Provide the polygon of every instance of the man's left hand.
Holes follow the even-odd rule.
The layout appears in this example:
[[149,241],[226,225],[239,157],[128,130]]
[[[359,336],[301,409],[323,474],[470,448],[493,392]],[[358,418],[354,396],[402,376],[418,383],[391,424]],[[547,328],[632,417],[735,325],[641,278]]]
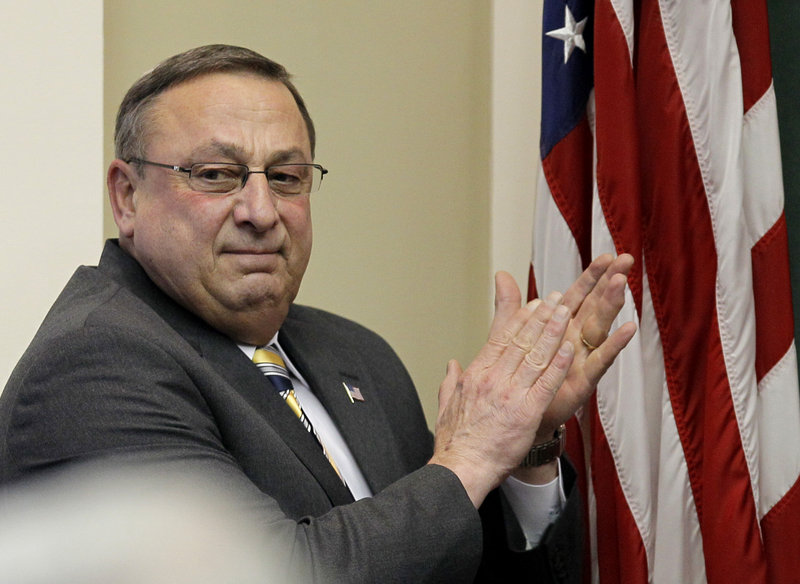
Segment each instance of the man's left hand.
[[[615,318],[624,304],[627,276],[634,262],[632,255],[622,254],[615,258],[610,254],[604,254],[595,259],[567,291],[561,300],[570,310],[572,317],[564,339],[571,341],[575,349],[575,356],[564,381],[546,412],[538,429],[534,444],[539,444],[552,440],[556,430],[583,407],[594,391],[599,380],[637,331],[634,322],[627,322],[609,334]],[[554,464],[547,468],[518,469],[512,474],[526,482],[541,483],[555,476],[556,468]]]

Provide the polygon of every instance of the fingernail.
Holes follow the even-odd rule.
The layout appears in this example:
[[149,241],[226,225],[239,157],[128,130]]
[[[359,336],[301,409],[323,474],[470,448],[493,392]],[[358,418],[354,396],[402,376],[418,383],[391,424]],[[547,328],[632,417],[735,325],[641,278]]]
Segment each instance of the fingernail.
[[560,355],[565,357],[571,355],[574,351],[574,347],[570,341],[565,341],[560,347],[558,352]]
[[559,305],[554,312],[553,319],[560,322],[565,320],[568,316],[569,312],[568,308],[564,305]]
[[541,304],[542,300],[538,298],[532,300],[526,304],[526,308],[531,312],[534,312],[537,307]]
[[547,304],[552,307],[559,305],[563,296],[559,291],[553,291],[547,296],[546,301]]

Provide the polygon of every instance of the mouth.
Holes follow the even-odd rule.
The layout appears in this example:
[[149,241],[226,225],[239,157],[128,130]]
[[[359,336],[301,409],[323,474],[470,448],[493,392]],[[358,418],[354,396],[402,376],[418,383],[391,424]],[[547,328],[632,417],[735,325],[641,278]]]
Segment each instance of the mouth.
[[223,249],[222,254],[241,255],[252,255],[256,256],[261,255],[274,255],[282,253],[282,247],[241,247],[237,248]]
[[228,257],[236,263],[241,271],[245,273],[260,272],[272,272],[276,270],[280,262],[283,257],[281,249],[245,248],[231,249],[225,250],[222,255]]
[[234,255],[274,255],[278,253],[277,251],[257,250],[231,250],[223,253]]

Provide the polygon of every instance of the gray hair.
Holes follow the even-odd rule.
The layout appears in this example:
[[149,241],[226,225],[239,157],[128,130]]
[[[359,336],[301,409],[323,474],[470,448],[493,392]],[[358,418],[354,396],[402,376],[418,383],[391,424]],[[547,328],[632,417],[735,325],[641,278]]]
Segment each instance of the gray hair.
[[247,72],[282,83],[291,93],[306,124],[313,156],[315,148],[315,133],[314,126],[303,99],[291,81],[291,76],[283,66],[249,49],[228,45],[216,44],[195,48],[166,59],[138,80],[128,91],[121,104],[116,118],[115,135],[115,157],[128,161],[132,158],[146,158],[146,146],[148,115],[156,97],[169,88],[203,75],[220,72]]

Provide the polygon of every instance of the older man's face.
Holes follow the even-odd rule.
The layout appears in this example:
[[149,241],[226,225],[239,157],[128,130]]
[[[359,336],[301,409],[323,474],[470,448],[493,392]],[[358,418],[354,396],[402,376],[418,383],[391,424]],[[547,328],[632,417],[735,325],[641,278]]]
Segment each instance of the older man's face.
[[[242,191],[224,196],[205,194],[191,190],[185,174],[145,165],[143,178],[134,179],[135,214],[130,223],[129,236],[120,224],[122,243],[138,260],[153,280],[169,295],[221,331],[240,342],[259,344],[268,341],[283,321],[298,289],[309,259],[312,240],[309,197],[279,198],[270,192],[264,174],[252,174]],[[173,87],[158,97],[151,111],[146,159],[187,168],[196,162],[230,162],[248,165],[251,170],[260,170],[279,162],[312,162],[307,128],[292,95],[283,84],[248,74],[212,73]]]

